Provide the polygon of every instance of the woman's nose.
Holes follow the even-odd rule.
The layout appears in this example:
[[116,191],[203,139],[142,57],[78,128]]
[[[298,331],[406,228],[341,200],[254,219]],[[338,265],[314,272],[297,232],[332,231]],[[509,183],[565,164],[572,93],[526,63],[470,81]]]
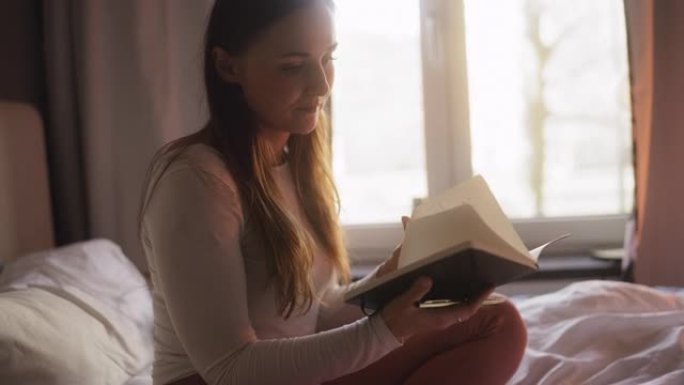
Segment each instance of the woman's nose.
[[318,66],[311,71],[310,80],[310,88],[312,93],[318,96],[324,96],[328,95],[331,89],[331,76],[328,72],[324,66]]

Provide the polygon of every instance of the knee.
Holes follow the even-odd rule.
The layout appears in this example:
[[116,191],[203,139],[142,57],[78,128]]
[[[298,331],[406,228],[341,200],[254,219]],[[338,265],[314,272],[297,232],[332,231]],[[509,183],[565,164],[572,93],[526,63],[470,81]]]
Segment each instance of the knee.
[[503,337],[510,343],[511,352],[517,352],[521,359],[527,344],[527,328],[520,314],[515,306],[509,300],[495,305],[485,306],[491,312],[494,319],[497,331]]

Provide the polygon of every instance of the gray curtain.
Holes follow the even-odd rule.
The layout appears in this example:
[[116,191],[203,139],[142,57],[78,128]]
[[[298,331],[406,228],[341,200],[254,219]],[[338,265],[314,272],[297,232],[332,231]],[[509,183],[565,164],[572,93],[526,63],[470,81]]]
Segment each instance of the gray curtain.
[[50,129],[48,144],[51,152],[50,165],[55,170],[58,201],[54,207],[63,213],[57,231],[64,231],[64,238],[74,239],[106,237],[120,244],[127,255],[144,271],[146,267],[137,236],[137,213],[142,184],[149,162],[155,150],[168,141],[200,128],[207,118],[201,79],[202,57],[202,40],[211,0],[50,0],[44,2]]
[[76,82],[74,47],[72,43],[73,30],[71,2],[58,0],[44,2],[44,30],[47,89],[46,131],[45,136],[50,174],[50,187],[52,198],[56,245],[61,245],[87,239],[90,234],[88,223],[87,197],[84,170],[84,164],[80,121],[78,117],[78,96]]
[[630,257],[634,265],[635,278],[637,282],[654,285],[675,285],[684,286],[684,253],[681,248],[684,237],[684,172],[684,92],[684,2],[679,0],[625,0],[630,57],[635,150],[636,192],[636,207],[634,227],[627,236],[627,250],[631,250]]

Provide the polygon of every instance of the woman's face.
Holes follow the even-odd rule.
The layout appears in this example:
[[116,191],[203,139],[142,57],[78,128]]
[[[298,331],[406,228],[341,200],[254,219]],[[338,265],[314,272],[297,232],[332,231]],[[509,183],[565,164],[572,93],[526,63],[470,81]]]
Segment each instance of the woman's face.
[[317,3],[315,5],[298,10],[286,16],[264,31],[249,45],[245,53],[233,59],[234,80],[241,85],[248,104],[257,118],[261,133],[284,144],[290,134],[308,134],[315,128],[319,115],[330,93],[334,75],[332,56],[336,43],[332,12],[325,4]]

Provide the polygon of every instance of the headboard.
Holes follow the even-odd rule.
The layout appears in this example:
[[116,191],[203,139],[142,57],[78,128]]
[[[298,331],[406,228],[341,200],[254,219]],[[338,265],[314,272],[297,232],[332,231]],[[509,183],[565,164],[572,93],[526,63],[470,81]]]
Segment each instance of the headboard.
[[32,106],[22,103],[0,100],[0,261],[8,261],[26,253],[54,247],[54,240],[43,126],[39,114]]

